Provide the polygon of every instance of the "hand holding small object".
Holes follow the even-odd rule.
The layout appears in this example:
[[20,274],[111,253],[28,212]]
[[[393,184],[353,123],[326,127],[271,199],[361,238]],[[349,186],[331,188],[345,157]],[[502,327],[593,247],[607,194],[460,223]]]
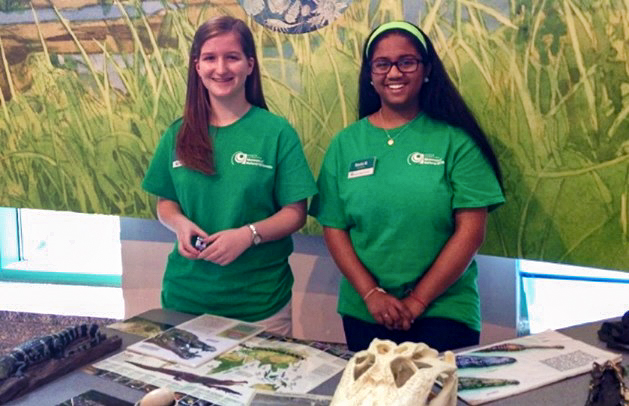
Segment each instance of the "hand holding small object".
[[236,259],[253,244],[251,231],[247,225],[239,228],[224,230],[213,234],[205,239],[207,246],[199,255],[199,259],[204,259],[222,266],[228,265]]
[[200,250],[194,246],[198,236],[202,241],[208,236],[205,232],[193,222],[184,217],[180,217],[177,222],[173,226],[173,230],[176,232],[178,244],[178,251],[181,256],[190,259],[197,259]]

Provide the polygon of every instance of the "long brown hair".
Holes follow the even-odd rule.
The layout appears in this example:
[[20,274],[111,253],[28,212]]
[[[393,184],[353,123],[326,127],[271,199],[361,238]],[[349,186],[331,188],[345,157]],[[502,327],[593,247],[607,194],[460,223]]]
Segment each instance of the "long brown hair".
[[253,36],[250,30],[242,20],[229,16],[220,16],[208,20],[198,28],[195,34],[190,51],[188,71],[187,91],[182,124],[177,135],[176,148],[176,156],[185,166],[209,175],[215,174],[213,145],[209,133],[209,128],[211,113],[211,107],[208,93],[201,80],[196,70],[196,64],[200,56],[201,48],[207,40],[220,35],[231,32],[237,35],[246,58],[254,58],[253,72],[245,79],[245,96],[248,102],[256,106],[267,109],[261,85],[261,79]]

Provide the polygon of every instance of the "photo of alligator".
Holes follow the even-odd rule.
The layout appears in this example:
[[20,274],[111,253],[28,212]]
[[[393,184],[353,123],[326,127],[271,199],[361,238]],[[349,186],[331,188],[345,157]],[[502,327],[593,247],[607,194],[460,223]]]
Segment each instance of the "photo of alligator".
[[175,354],[179,357],[186,360],[194,358],[200,357],[199,352],[215,352],[216,348],[199,340],[198,336],[190,332],[176,328],[172,328],[163,333],[146,340],[148,342],[154,344]]

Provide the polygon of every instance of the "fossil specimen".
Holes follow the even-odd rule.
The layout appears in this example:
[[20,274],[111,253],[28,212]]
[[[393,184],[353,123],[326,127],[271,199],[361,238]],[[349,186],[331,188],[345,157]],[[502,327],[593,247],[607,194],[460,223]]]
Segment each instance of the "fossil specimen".
[[623,380],[625,373],[624,368],[618,363],[608,361],[603,364],[594,363],[591,373],[591,381],[590,381],[588,398],[586,402],[586,406],[625,406],[629,405],[629,391],[625,386]]
[[[378,405],[415,406],[452,406],[456,405],[457,383],[456,367],[454,354],[449,351],[445,352],[443,360],[437,357],[437,351],[422,343],[407,342],[397,345],[393,341],[374,339],[367,350],[357,352],[349,362],[344,371],[330,406],[374,406]],[[432,393],[433,386],[438,380],[443,389],[437,394]]]

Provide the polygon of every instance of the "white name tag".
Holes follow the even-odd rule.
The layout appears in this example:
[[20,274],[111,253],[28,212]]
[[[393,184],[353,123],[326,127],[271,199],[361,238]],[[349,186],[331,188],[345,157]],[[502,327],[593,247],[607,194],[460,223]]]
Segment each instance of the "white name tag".
[[351,163],[348,173],[348,179],[373,175],[375,171],[376,157],[370,157],[372,158],[362,159]]

